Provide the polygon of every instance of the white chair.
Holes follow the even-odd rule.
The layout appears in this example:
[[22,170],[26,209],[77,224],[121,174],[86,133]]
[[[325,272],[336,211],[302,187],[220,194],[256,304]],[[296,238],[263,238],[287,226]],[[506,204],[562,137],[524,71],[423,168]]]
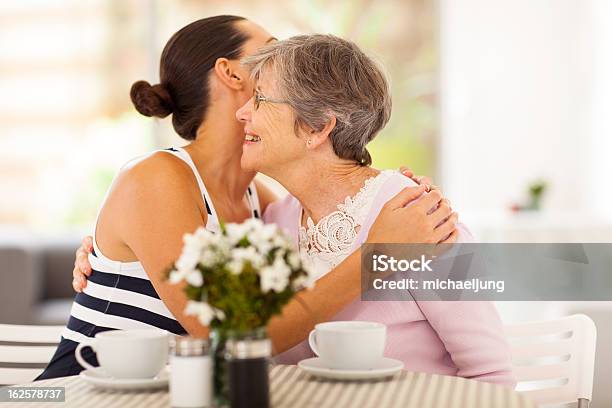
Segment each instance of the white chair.
[[42,372],[44,367],[51,359],[59,342],[64,326],[40,326],[0,324],[0,385],[13,385],[32,381]]
[[509,325],[505,327],[511,346],[514,371],[518,382],[517,390],[523,392],[528,398],[541,405],[577,402],[579,408],[588,407],[592,397],[596,339],[596,328],[594,322],[587,316],[580,313],[555,320]]

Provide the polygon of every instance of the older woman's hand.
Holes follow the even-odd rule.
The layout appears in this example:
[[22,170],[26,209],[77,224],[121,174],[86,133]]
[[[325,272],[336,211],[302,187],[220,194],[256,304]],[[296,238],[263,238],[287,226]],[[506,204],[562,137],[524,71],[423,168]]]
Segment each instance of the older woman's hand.
[[[419,185],[426,185],[426,191],[428,192],[432,190],[440,190],[438,186],[433,184],[433,182],[431,178],[427,176],[421,176],[415,175],[413,171],[409,168],[405,166],[400,166],[400,172],[404,175],[412,180]],[[450,200],[444,198],[443,200],[450,208]]]
[[405,188],[385,204],[371,228],[366,243],[455,243],[458,233],[456,226],[459,217],[450,207],[448,200],[444,199],[438,188],[427,192],[427,185],[418,186]]
[[75,260],[73,272],[73,279],[72,283],[73,289],[80,294],[87,285],[87,277],[91,275],[92,269],[87,257],[93,251],[93,237],[87,235],[82,241],[82,245],[77,250],[75,254]]
[[433,182],[432,179],[426,176],[421,176],[415,175],[413,171],[409,168],[405,166],[400,166],[400,172],[407,177],[411,179],[415,182],[420,185],[424,185],[433,186]]

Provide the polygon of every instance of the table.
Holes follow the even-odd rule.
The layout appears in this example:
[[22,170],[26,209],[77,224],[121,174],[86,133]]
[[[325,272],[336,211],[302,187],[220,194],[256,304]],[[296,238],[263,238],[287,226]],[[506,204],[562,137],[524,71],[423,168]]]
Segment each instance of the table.
[[[270,370],[271,399],[272,407],[298,408],[303,407],[331,407],[335,408],[348,407],[362,407],[475,408],[536,408],[535,404],[517,392],[501,386],[455,377],[404,371],[386,380],[346,382],[313,378],[294,365],[275,365]],[[72,376],[19,385],[18,387],[29,386],[43,386],[66,387],[66,401],[62,403],[27,403],[28,407],[50,408],[54,407],[103,408],[111,407],[132,408],[154,408],[170,406],[168,390],[161,390],[145,392],[125,391],[106,391],[95,389],[77,376]],[[25,408],[24,402],[0,403],[0,408],[10,407]]]

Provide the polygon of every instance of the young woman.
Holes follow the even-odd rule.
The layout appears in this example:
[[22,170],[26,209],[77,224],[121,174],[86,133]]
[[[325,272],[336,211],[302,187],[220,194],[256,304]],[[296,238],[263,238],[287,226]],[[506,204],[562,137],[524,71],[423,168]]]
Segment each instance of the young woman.
[[[132,86],[131,97],[136,109],[145,116],[165,117],[171,114],[174,129],[188,144],[182,148],[154,152],[127,163],[116,177],[100,210],[93,236],[93,253],[89,259],[93,270],[85,290],[76,296],[69,321],[54,357],[39,379],[77,374],[82,369],[74,359],[74,350],[79,342],[103,330],[157,327],[179,334],[207,336],[208,328],[201,325],[195,317],[183,314],[187,300],[180,285],[169,285],[163,278],[163,272],[181,253],[183,234],[202,226],[217,232],[221,218],[226,222],[241,222],[250,217],[259,217],[276,198],[268,189],[253,180],[256,171],[242,169],[240,163],[245,137],[243,125],[236,120],[234,113],[252,97],[254,88],[248,72],[240,63],[240,58],[250,55],[275,39],[259,26],[243,18],[231,16],[217,16],[196,21],[181,29],[169,40],[162,53],[160,67],[160,84],[153,86],[141,80]],[[285,351],[303,340],[316,322],[312,319],[328,320],[360,295],[360,254],[356,251],[317,282],[316,289],[302,292],[283,309],[283,315],[270,321],[268,330],[276,352]],[[404,189],[382,209],[367,238],[367,242],[425,242],[454,241],[454,219],[448,206],[442,206],[447,221],[438,227],[429,211],[440,204],[442,198],[438,190],[425,194],[425,186]],[[418,198],[420,205],[404,206],[409,202]],[[85,358],[95,365],[95,356],[91,353]]]

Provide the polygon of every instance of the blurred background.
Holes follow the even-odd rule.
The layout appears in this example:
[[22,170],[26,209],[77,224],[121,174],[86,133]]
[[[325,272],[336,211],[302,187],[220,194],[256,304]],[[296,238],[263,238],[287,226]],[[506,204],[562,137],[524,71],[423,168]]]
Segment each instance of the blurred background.
[[[392,86],[394,108],[391,122],[370,146],[375,166],[393,168],[404,165],[433,178],[481,242],[612,242],[612,79],[612,2],[608,0],[297,0],[280,2],[259,0],[1,0],[0,11],[0,323],[63,323],[67,318],[72,291],[70,282],[74,252],[82,237],[91,233],[98,207],[118,168],[128,160],[155,148],[185,144],[173,133],[169,119],[156,121],[136,114],[127,95],[132,82],[143,79],[156,83],[159,58],[164,44],[175,31],[193,20],[217,14],[236,14],[252,19],[280,39],[301,33],[331,33],[353,40],[384,65]],[[598,324],[600,344],[612,344],[612,305],[605,303],[512,302],[498,305],[504,321],[531,320],[578,312],[588,313]],[[599,346],[596,381],[612,376],[612,350]],[[612,391],[596,384],[597,399],[612,401]]]
[[379,167],[395,167],[401,163],[408,163],[422,174],[434,172],[438,129],[437,113],[438,39],[436,9],[433,2],[311,1],[272,2],[268,1],[170,1],[150,0],[22,1],[2,1],[0,12],[0,66],[2,97],[0,119],[2,150],[0,154],[0,191],[12,191],[0,204],[0,223],[23,226],[40,231],[64,231],[68,228],[88,228],[118,166],[135,156],[157,147],[183,143],[172,131],[169,119],[157,122],[140,116],[133,108],[129,98],[129,88],[136,79],[157,81],[160,54],[169,37],[183,26],[199,18],[219,14],[234,14],[248,17],[281,39],[297,34],[317,32],[332,33],[354,40],[384,65],[392,81],[395,107],[393,119],[382,136],[370,147]]

